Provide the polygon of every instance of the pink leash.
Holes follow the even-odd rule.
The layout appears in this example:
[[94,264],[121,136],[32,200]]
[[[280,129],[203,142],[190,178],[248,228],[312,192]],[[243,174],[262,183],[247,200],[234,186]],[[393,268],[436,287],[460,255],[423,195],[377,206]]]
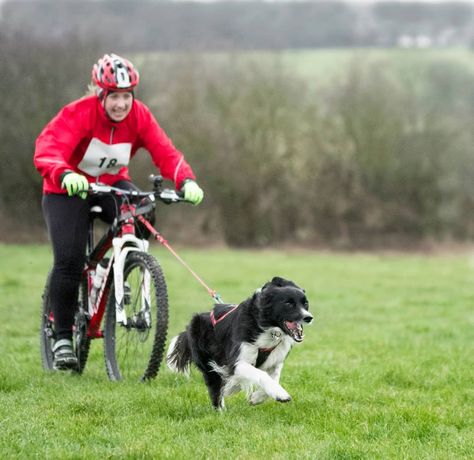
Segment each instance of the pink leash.
[[135,217],[137,217],[146,227],[161,244],[171,252],[174,256],[195,278],[206,290],[216,303],[223,303],[222,299],[218,293],[210,288],[196,273],[176,252],[169,244],[165,238],[141,215]]

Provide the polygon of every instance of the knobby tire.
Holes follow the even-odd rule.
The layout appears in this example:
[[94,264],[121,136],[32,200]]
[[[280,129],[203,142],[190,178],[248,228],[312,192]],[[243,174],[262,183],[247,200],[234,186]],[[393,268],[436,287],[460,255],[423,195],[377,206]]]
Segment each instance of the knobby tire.
[[[106,313],[104,332],[104,349],[106,369],[110,380],[114,381],[131,379],[144,381],[155,378],[159,370],[163,358],[168,326],[168,299],[166,283],[161,267],[154,257],[144,252],[132,251],[127,256],[124,271],[124,283],[128,285],[130,292],[124,308],[128,319],[128,327],[118,324],[116,320],[115,292],[113,282],[111,288]],[[140,317],[141,308],[143,304],[141,300],[143,277],[146,270],[150,275],[150,302],[151,326],[134,327],[132,318]],[[140,325],[139,320],[135,324]]]
[[43,369],[49,371],[53,370],[53,354],[52,350],[55,338],[54,325],[50,318],[50,287],[51,271],[48,275],[42,297],[41,321],[40,324],[40,344],[41,358]]

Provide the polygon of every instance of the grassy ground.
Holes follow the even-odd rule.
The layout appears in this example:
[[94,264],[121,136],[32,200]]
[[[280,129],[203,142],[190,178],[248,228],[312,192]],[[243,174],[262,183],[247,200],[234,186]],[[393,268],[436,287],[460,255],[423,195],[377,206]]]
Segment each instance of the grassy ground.
[[[289,277],[306,288],[312,312],[316,314],[316,323],[306,330],[306,340],[292,352],[283,370],[282,383],[294,400],[285,406],[271,401],[251,408],[240,394],[227,399],[227,412],[220,414],[211,409],[204,385],[196,371],[188,382],[164,369],[152,384],[108,383],[102,360],[102,342],[93,342],[90,360],[83,376],[44,373],[40,365],[38,335],[40,300],[43,282],[50,262],[50,252],[47,246],[0,246],[0,456],[6,458],[171,458],[308,459],[403,458],[448,459],[471,458],[474,451],[474,403],[474,326],[474,254],[429,256],[413,255],[332,254],[296,251],[274,251],[182,250],[183,257],[228,301],[240,301],[275,274]],[[170,336],[182,330],[193,312],[210,309],[211,305],[206,293],[178,263],[160,249],[154,249],[168,276],[171,309]]]

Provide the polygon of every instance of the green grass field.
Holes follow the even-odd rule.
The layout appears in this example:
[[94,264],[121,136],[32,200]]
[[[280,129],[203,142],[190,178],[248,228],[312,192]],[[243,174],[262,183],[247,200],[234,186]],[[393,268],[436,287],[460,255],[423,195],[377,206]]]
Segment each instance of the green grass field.
[[[269,401],[257,407],[248,406],[242,393],[228,398],[225,414],[212,411],[204,384],[196,371],[188,382],[163,368],[154,383],[109,383],[104,370],[101,341],[94,341],[90,358],[83,377],[41,371],[38,334],[41,291],[51,257],[48,246],[0,246],[0,458],[134,458],[343,459],[466,459],[474,457],[474,311],[474,253],[449,255],[343,254],[303,251],[280,251],[181,250],[183,257],[228,301],[240,301],[275,274],[290,278],[305,287],[316,322],[306,329],[306,340],[292,351],[285,365],[281,381],[294,399],[289,405]],[[211,309],[210,298],[188,273],[160,247],[153,250],[167,273],[171,309],[170,336],[182,330],[193,312]]]
[[380,62],[394,64],[409,72],[417,69],[419,66],[435,60],[456,65],[465,65],[473,69],[472,51],[466,48],[443,48],[421,49],[386,48],[322,48],[318,49],[298,49],[274,51],[253,51],[186,53],[165,53],[161,52],[139,53],[133,56],[133,60],[139,67],[171,65],[177,62],[188,62],[193,59],[211,67],[217,64],[233,67],[236,62],[250,62],[264,64],[270,66],[280,64],[289,74],[298,76],[309,81],[328,82],[344,73],[350,64],[356,62],[366,62],[376,60]]

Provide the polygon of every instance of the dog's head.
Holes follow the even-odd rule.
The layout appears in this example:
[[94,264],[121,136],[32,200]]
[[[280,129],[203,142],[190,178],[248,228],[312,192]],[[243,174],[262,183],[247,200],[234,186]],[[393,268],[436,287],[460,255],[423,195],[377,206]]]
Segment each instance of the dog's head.
[[260,323],[263,328],[270,327],[278,327],[296,342],[300,342],[304,339],[303,330],[303,324],[310,324],[314,318],[308,310],[309,306],[304,290],[291,281],[278,277],[274,277],[271,281],[266,283],[262,288],[257,291],[255,295],[260,311]]

